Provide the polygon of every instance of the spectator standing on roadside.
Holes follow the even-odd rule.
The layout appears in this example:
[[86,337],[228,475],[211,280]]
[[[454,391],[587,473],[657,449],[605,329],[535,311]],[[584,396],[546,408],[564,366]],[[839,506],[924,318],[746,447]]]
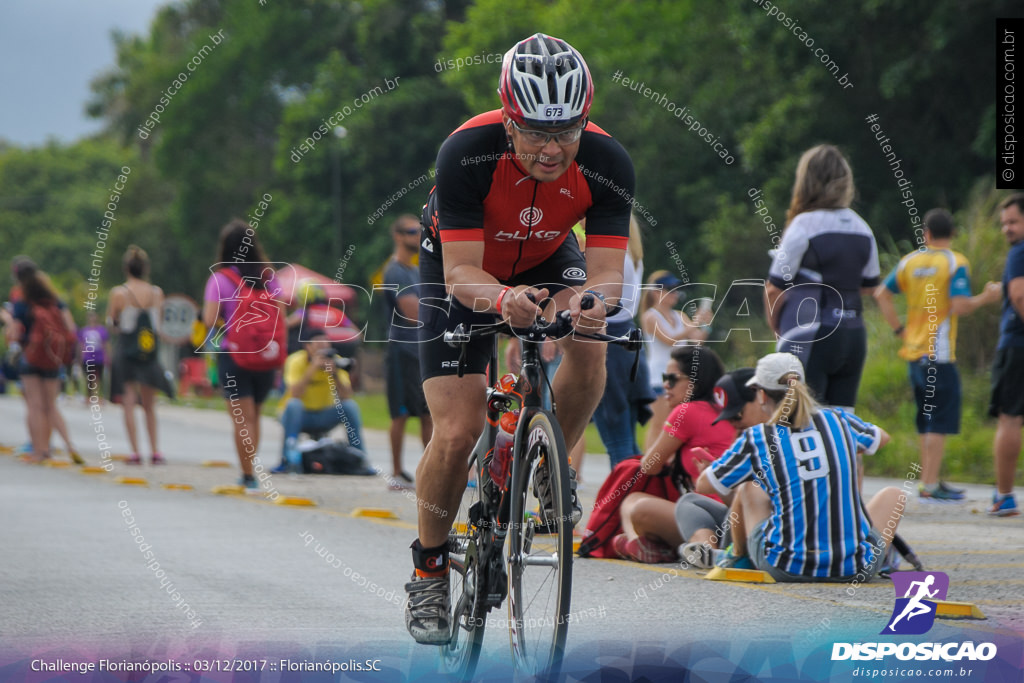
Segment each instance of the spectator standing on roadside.
[[[609,457],[612,470],[620,462],[641,452],[636,440],[636,425],[646,423],[652,414],[649,405],[656,398],[650,383],[645,347],[641,349],[641,355],[636,378],[631,381],[630,376],[634,360],[634,352],[610,343],[607,350],[606,361],[607,379],[603,396],[594,414],[593,419]],[[631,216],[629,240],[624,262],[622,293],[619,303],[622,309],[607,319],[609,336],[622,336],[633,328],[640,298],[643,279],[643,251],[641,231],[635,216]]]
[[[949,486],[939,478],[947,434],[958,434],[960,430],[961,402],[961,385],[955,357],[958,316],[970,314],[980,306],[999,301],[1001,287],[990,281],[980,295],[971,297],[968,260],[950,248],[954,232],[953,217],[944,209],[933,209],[924,216],[924,249],[917,249],[903,257],[895,268],[875,291],[874,296],[887,323],[904,342],[898,354],[909,363],[909,375],[917,406],[916,426],[919,436],[922,466],[919,490],[920,498],[944,501],[963,500],[965,491]],[[907,300],[907,323],[901,323],[893,302],[893,294],[903,293]]]
[[1019,515],[1019,511],[1013,491],[1017,463],[1021,449],[1021,430],[1024,425],[1024,194],[1018,193],[1010,196],[1000,204],[1001,229],[1010,246],[1006,261],[1002,283],[1003,298],[999,340],[992,372],[992,386],[989,414],[998,420],[993,446],[996,478],[996,489],[988,515],[1003,517]]
[[[201,322],[212,332],[222,319],[223,331],[215,337],[223,340],[217,357],[219,380],[233,425],[235,446],[242,474],[239,484],[254,490],[259,486],[254,474],[260,439],[260,410],[274,384],[276,373],[286,359],[285,316],[284,301],[279,284],[253,229],[242,219],[233,219],[220,231],[216,270],[208,279],[205,288]],[[251,354],[272,360],[275,367],[260,370],[243,368],[240,363],[252,364],[230,348],[244,342],[257,323],[240,326],[241,317],[235,314],[253,297],[260,298],[260,312],[277,314],[271,321],[277,333],[274,340],[259,353]]]
[[651,404],[653,415],[650,421],[651,427],[646,434],[644,450],[649,451],[660,435],[662,425],[672,407],[664,398],[665,392],[660,378],[669,360],[673,347],[687,342],[702,342],[707,336],[707,329],[700,326],[707,321],[693,321],[682,311],[676,309],[680,296],[678,289],[684,282],[662,269],[651,274],[641,300],[641,327],[643,331],[648,364],[650,386],[656,398]]
[[389,490],[414,489],[413,477],[403,470],[402,456],[406,422],[410,417],[419,418],[421,440],[424,446],[430,441],[433,425],[423,392],[419,371],[419,347],[417,341],[419,298],[419,270],[414,262],[419,250],[421,227],[420,221],[414,215],[402,214],[390,227],[395,249],[383,272],[389,330],[386,354],[386,378],[388,407],[391,420],[389,432],[392,460],[392,475],[389,482]]
[[164,295],[161,289],[148,282],[149,262],[147,252],[132,244],[125,252],[122,263],[126,281],[110,291],[106,320],[118,332],[116,349],[112,366],[110,397],[113,403],[119,402],[123,405],[126,429],[131,449],[128,464],[141,464],[134,410],[137,403],[143,408],[151,453],[151,465],[166,464],[158,446],[156,407],[156,394],[159,389],[171,396],[172,390],[157,356],[157,347]]
[[[32,451],[26,458],[27,462],[38,463],[50,458],[50,438],[53,430],[57,430],[63,439],[72,460],[77,464],[85,463],[71,443],[66,426],[57,406],[58,378],[62,358],[54,357],[54,351],[63,356],[67,350],[68,361],[73,355],[74,323],[65,304],[59,298],[47,275],[29,258],[19,255],[12,263],[13,272],[21,294],[16,300],[12,295],[13,305],[11,311],[3,310],[0,314],[4,322],[8,344],[20,347],[19,374],[27,411],[27,423]],[[42,352],[34,347],[32,333],[35,325],[46,325],[53,329],[47,334],[58,336],[64,331],[69,336],[63,342],[72,346],[65,350],[55,337],[55,345]]]
[[[862,218],[849,208],[855,194],[853,174],[841,152],[833,145],[819,145],[806,151],[798,162],[786,227],[770,268],[765,292],[767,313],[773,330],[779,337],[777,351],[793,353],[801,360],[806,371],[806,380],[817,400],[825,404],[854,409],[867,351],[867,336],[862,316],[862,294],[870,294],[879,283],[878,248],[870,228]],[[800,305],[809,298],[815,305]]]

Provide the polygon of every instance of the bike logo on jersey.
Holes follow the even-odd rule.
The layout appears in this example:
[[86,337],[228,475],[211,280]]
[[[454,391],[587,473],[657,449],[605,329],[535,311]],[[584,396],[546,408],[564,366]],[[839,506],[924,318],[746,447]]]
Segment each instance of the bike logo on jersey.
[[522,210],[519,217],[521,223],[528,228],[538,224],[543,219],[543,213],[541,209],[537,207],[527,207]]
[[495,239],[500,241],[517,240],[525,240],[529,238],[545,241],[550,241],[564,234],[557,230],[529,230],[521,231],[517,229],[514,233],[500,230],[495,235]]
[[930,630],[934,623],[937,608],[934,600],[945,600],[948,591],[949,583],[948,575],[942,572],[893,572],[891,576],[897,596],[892,614],[881,634],[921,635]]

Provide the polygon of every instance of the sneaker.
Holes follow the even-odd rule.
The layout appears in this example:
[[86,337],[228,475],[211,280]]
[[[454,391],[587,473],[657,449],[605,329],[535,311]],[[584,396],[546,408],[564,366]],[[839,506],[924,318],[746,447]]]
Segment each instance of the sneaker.
[[166,465],[167,463],[166,459],[159,453],[154,453],[151,457],[151,465]]
[[282,461],[279,465],[271,469],[271,472],[277,474],[286,473],[290,471],[290,463],[286,461]]
[[724,554],[715,565],[721,568],[748,569],[756,569],[748,555],[736,556],[733,552],[733,547],[731,544],[726,550]]
[[404,471],[396,475],[392,475],[389,479],[388,489],[391,491],[398,491],[415,490],[415,483],[413,477]]
[[950,486],[946,483],[940,480],[939,484],[939,488],[952,495],[959,496],[960,500],[964,498],[966,494],[966,490],[953,487]]
[[411,581],[405,584],[405,589],[408,595],[405,612],[406,627],[416,642],[431,645],[443,645],[449,642],[451,616],[449,578],[447,574],[440,577],[421,577],[414,572]]
[[701,569],[710,569],[714,566],[713,555],[714,549],[709,545],[705,543],[688,542],[679,546],[677,553],[684,563],[694,568]]
[[613,538],[613,547],[618,555],[622,558],[648,564],[654,564],[674,562],[677,558],[676,551],[661,541],[640,537],[629,541],[624,533]]
[[243,474],[238,483],[243,486],[247,489],[257,489],[259,486],[258,482],[253,475],[245,475]]
[[[556,526],[553,498],[550,488],[550,482],[548,468],[538,466],[534,478],[534,492],[541,506],[542,527],[550,529]],[[575,468],[568,466],[571,497],[571,520],[573,527],[581,520],[583,511],[577,495],[578,484]]]
[[923,485],[919,485],[919,497],[924,501],[949,502],[961,501],[964,497],[963,493],[957,490],[946,487],[940,482],[934,490],[930,490]]
[[1020,513],[1013,493],[1000,498],[996,494],[993,498],[993,503],[988,512],[988,516],[999,517],[1007,517],[1019,515]]
[[142,460],[138,453],[133,453],[126,459],[125,463],[129,465],[142,465]]

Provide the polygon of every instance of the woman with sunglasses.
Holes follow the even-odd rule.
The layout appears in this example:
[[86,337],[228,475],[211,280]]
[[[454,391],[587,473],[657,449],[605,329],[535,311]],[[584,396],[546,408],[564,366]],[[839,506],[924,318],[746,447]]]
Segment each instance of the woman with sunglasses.
[[768,420],[744,431],[734,444],[702,473],[697,483],[697,492],[727,496],[735,491],[732,555],[723,558],[722,566],[736,566],[746,555],[753,566],[770,574],[775,580],[792,582],[868,580],[877,572],[902,514],[906,495],[898,487],[885,487],[864,506],[859,493],[856,453],[872,454],[889,440],[887,432],[842,410],[818,407],[805,381],[804,367],[796,356],[788,353],[773,353],[759,360],[754,377],[747,384],[757,390],[757,401]]
[[[664,400],[673,407],[653,446],[647,450],[640,462],[640,471],[650,475],[658,475],[671,465],[673,479],[680,490],[692,490],[694,481],[709,458],[723,452],[735,439],[735,430],[728,422],[717,422],[719,410],[715,403],[714,387],[723,374],[723,364],[714,352],[703,346],[686,346],[673,348],[663,374]],[[668,500],[641,491],[626,495],[619,510],[623,532],[612,540],[615,551],[620,557],[646,563],[670,562],[676,560],[676,548],[682,541],[675,520],[675,498]]]

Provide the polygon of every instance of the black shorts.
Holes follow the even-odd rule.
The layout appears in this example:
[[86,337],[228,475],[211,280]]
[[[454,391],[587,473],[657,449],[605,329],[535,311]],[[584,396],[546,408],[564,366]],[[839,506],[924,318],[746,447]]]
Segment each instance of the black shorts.
[[[420,372],[424,381],[432,377],[457,374],[460,349],[448,346],[443,339],[444,332],[452,330],[461,322],[468,326],[492,324],[497,319],[494,313],[474,313],[445,292],[443,264],[439,256],[421,247],[420,258],[420,289],[419,320],[423,326],[419,328]],[[546,288],[551,296],[569,287],[580,287],[586,283],[586,261],[575,238],[569,235],[554,254],[541,264],[502,283],[509,286],[524,285]],[[483,374],[490,360],[493,339],[473,339],[467,346],[466,374]]]
[[274,384],[276,370],[256,372],[243,369],[238,366],[228,352],[218,353],[218,375],[224,397],[229,400],[235,399],[252,398],[257,406],[263,404]]
[[[778,351],[792,353],[800,358],[805,368],[806,383],[818,401],[829,406],[854,407],[867,353],[867,333],[863,326],[839,326],[826,337],[813,341],[801,341],[798,334],[790,334],[779,343]],[[820,330],[815,333],[819,337],[826,333]]]
[[1005,347],[997,350],[996,356],[992,369],[991,392],[989,411],[990,417],[997,417],[1001,414],[1012,416],[1024,416],[1024,348],[1018,347]]
[[429,415],[423,391],[419,368],[419,358],[414,348],[412,351],[395,348],[400,342],[389,342],[386,354],[386,379],[389,414],[392,419],[403,417],[421,417]]
[[57,379],[60,374],[60,368],[52,369],[44,369],[31,365],[25,360],[23,355],[19,361],[19,366],[18,371],[21,376],[37,376],[43,379]]
[[933,433],[938,434],[959,434],[961,413],[961,385],[957,365],[949,362],[930,362],[926,359],[909,364],[909,374],[917,408],[916,427],[919,434]]

